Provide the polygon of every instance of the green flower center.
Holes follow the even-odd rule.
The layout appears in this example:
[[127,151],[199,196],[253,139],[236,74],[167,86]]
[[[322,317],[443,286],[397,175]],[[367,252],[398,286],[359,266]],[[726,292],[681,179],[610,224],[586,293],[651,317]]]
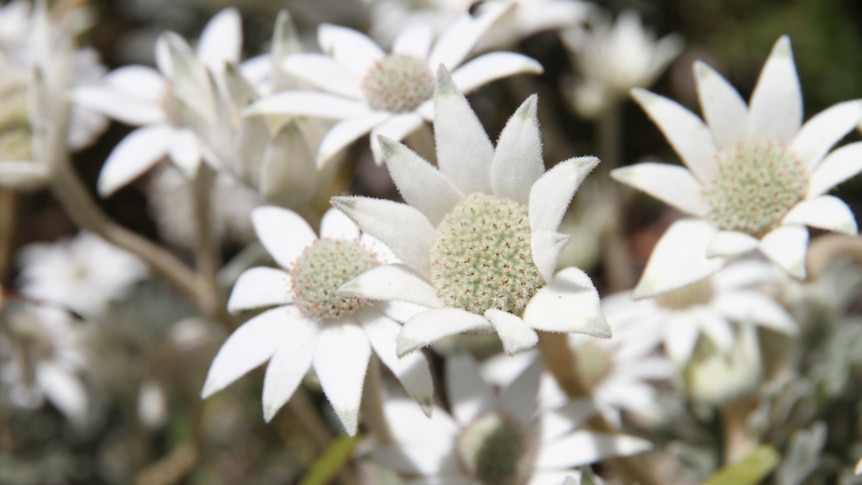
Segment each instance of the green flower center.
[[757,237],[761,237],[779,225],[784,216],[804,197],[808,186],[808,174],[802,163],[788,148],[784,143],[765,138],[740,141],[721,150],[716,156],[715,168],[710,181],[703,189],[703,194],[710,208],[709,218],[722,230],[737,231]]
[[336,320],[343,316],[354,312],[363,306],[367,300],[355,297],[338,296],[336,292],[343,284],[377,265],[374,255],[354,241],[327,239],[321,239],[305,249],[290,272],[295,296],[294,303],[304,316],[317,321]]
[[413,111],[421,104],[432,97],[435,85],[433,76],[424,59],[410,55],[402,54],[393,54],[385,57],[376,63],[369,71],[364,78],[361,86],[371,109],[398,113]]
[[680,310],[708,303],[714,295],[714,291],[710,277],[699,281],[669,292],[656,296],[655,301],[661,306],[668,309],[676,310]]
[[523,427],[513,420],[496,412],[491,412],[478,418],[465,428],[459,436],[456,444],[458,456],[463,467],[482,485],[514,485],[522,483],[528,474],[524,470],[528,455],[529,442]]
[[0,160],[8,160],[23,161],[32,159],[32,130],[28,117],[26,88],[19,87],[0,93]]
[[473,193],[467,196],[439,223],[430,254],[430,278],[436,289],[438,297],[449,307],[458,308],[479,314],[491,309],[497,309],[517,315],[521,315],[528,302],[545,283],[532,258],[527,207],[520,203],[484,194]]

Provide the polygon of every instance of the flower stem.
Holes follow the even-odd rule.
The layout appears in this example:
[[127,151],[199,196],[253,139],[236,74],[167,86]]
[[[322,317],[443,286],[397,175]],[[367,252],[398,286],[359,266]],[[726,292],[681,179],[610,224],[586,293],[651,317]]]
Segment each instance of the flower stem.
[[213,315],[218,315],[221,308],[225,307],[218,283],[218,273],[220,265],[219,249],[213,231],[210,207],[212,189],[215,181],[215,173],[207,164],[201,164],[193,182],[194,201],[193,202],[196,226],[196,263],[198,275],[200,305],[206,314]]
[[11,259],[14,243],[14,229],[16,224],[17,214],[17,195],[15,191],[9,188],[0,188],[0,281],[4,281],[10,274],[10,267]]
[[754,404],[751,398],[741,398],[726,403],[719,408],[723,433],[724,455],[724,464],[729,465],[735,463],[745,457],[757,447],[757,441],[748,430],[747,423],[748,415]]
[[364,420],[377,440],[378,445],[383,446],[388,446],[396,444],[385,416],[383,408],[383,392],[381,374],[381,366],[378,358],[373,352],[369,360],[362,400],[362,413]]

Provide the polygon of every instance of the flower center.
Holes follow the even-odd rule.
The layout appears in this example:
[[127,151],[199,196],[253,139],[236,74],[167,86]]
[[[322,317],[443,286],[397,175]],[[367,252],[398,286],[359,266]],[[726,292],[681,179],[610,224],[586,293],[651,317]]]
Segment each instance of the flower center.
[[457,439],[457,453],[463,467],[482,485],[515,485],[523,482],[526,476],[524,463],[528,457],[529,444],[525,430],[517,422],[496,412],[491,412],[476,419],[464,429]]
[[481,314],[490,309],[497,309],[520,316],[528,302],[545,283],[532,258],[527,207],[520,203],[484,194],[473,193],[466,197],[440,222],[430,253],[430,278],[437,290],[437,294],[447,306]]
[[672,291],[656,296],[655,301],[661,306],[668,309],[676,310],[680,310],[708,303],[712,298],[714,294],[714,290],[710,278],[706,278],[696,282]]
[[612,373],[614,366],[612,354],[608,349],[601,345],[593,342],[586,342],[575,349],[575,355],[578,374],[583,385],[589,390],[594,389]]
[[0,160],[10,160],[23,161],[32,159],[32,129],[29,121],[27,109],[27,97],[26,88],[21,87],[0,93]]
[[720,229],[741,232],[757,237],[761,237],[779,225],[784,216],[804,197],[808,184],[808,174],[801,161],[781,142],[765,138],[740,141],[721,150],[716,156],[715,168],[710,181],[703,189],[703,195],[710,207],[709,217]]
[[343,316],[354,312],[363,306],[367,300],[362,298],[341,296],[337,295],[337,289],[350,280],[378,264],[373,254],[354,241],[327,239],[320,239],[303,251],[290,273],[295,296],[294,303],[303,315],[316,321],[335,320]]
[[362,88],[371,109],[400,113],[412,111],[425,101],[431,98],[434,92],[434,78],[424,59],[406,54],[393,54],[385,57],[377,62],[368,72],[362,82]]

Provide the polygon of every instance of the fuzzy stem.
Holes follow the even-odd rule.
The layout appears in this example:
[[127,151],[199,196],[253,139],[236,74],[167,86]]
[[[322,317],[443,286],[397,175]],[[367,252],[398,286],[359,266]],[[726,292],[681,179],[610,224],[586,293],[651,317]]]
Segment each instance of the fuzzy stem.
[[218,285],[218,273],[220,265],[220,258],[218,245],[213,233],[212,220],[210,208],[211,194],[215,179],[215,173],[207,164],[202,164],[193,182],[193,202],[196,227],[195,235],[196,253],[196,264],[198,275],[200,305],[206,314],[217,315],[224,304],[220,289]]
[[369,360],[368,369],[365,382],[365,388],[362,397],[362,413],[366,423],[374,435],[379,446],[388,446],[396,444],[385,416],[383,408],[383,392],[381,374],[381,366],[378,358],[373,352]]
[[758,443],[748,430],[747,421],[748,416],[754,404],[753,399],[742,398],[725,403],[719,409],[723,434],[723,456],[725,465],[729,465],[737,462],[751,453],[756,447]]

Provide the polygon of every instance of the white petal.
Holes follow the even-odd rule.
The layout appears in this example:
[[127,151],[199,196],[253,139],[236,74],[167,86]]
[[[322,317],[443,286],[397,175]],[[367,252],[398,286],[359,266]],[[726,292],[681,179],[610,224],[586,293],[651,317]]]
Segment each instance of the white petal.
[[790,144],[792,150],[810,173],[815,169],[832,146],[840,140],[862,120],[862,101],[856,100],[837,104],[811,118],[803,125]]
[[367,271],[344,284],[337,290],[340,294],[378,300],[392,300],[413,303],[432,308],[438,308],[444,306],[436,295],[436,289],[430,284],[404,266],[399,264],[377,266]]
[[422,212],[435,227],[463,198],[463,194],[439,170],[401,143],[382,137],[380,142],[390,175],[405,202]]
[[269,253],[278,264],[286,269],[290,269],[304,250],[317,240],[317,236],[305,220],[297,214],[289,210],[272,206],[255,208],[250,215],[258,238]]
[[[451,443],[460,431],[457,422],[444,410],[434,405],[431,417],[426,416],[415,402],[405,399],[395,398],[384,401],[383,411],[390,425],[393,436],[400,445],[409,445],[415,443],[419,445],[437,446],[448,452],[452,452]],[[439,472],[441,467],[436,466],[430,473]],[[406,452],[405,454],[412,457],[412,453]]]
[[219,350],[210,367],[201,395],[204,399],[227,386],[240,377],[269,359],[277,350],[293,333],[296,326],[309,325],[294,306],[283,306],[266,311],[248,321],[231,334]]
[[686,364],[692,355],[700,333],[700,328],[696,323],[694,315],[690,312],[682,312],[679,314],[670,315],[663,328],[664,338],[664,346],[669,358],[680,368]]
[[514,7],[514,3],[488,3],[482,5],[482,12],[476,17],[466,12],[458,17],[440,36],[429,54],[428,65],[435,70],[441,64],[450,71],[461,64],[483,34],[504,14],[510,9]]
[[438,71],[436,90],[434,100],[434,130],[436,142],[437,163],[441,171],[464,193],[491,193],[490,174],[491,161],[494,155],[494,149],[478,118],[471,108],[463,94],[455,87],[447,71],[442,68]]
[[611,172],[612,178],[630,186],[664,202],[681,211],[688,214],[702,217],[709,213],[709,207],[701,194],[702,186],[689,170],[683,167],[669,164],[647,162],[616,169]]
[[403,30],[396,38],[393,43],[392,52],[395,54],[402,54],[411,55],[421,59],[426,59],[433,39],[434,33],[433,29],[430,25],[424,24],[419,25],[410,25]]
[[546,282],[551,280],[555,273],[560,253],[569,241],[571,236],[551,231],[538,231],[531,234],[531,252],[534,263],[542,276]]
[[420,275],[429,274],[428,263],[430,247],[436,232],[435,228],[422,213],[408,205],[386,200],[363,197],[335,197],[331,200],[333,205],[350,217],[363,230],[383,242],[397,257]]
[[481,315],[454,308],[442,308],[428,310],[417,315],[405,323],[399,336],[397,348],[398,355],[402,356],[408,353],[426,346],[444,337],[473,330],[484,329],[493,329],[490,323]]
[[14,188],[22,190],[36,189],[47,184],[49,180],[50,171],[48,165],[32,161],[5,161],[0,161],[0,186]]
[[272,357],[267,367],[263,385],[262,400],[264,420],[268,423],[290,398],[306,374],[311,364],[319,332],[319,326],[310,320],[296,319],[291,328],[290,337],[284,340]]
[[359,326],[348,323],[330,323],[325,326],[321,332],[314,352],[313,365],[324,393],[335,411],[348,435],[355,436],[362,391],[371,350],[368,340],[364,332]]
[[578,268],[571,267],[559,271],[545,288],[540,289],[528,304],[524,312],[524,320],[535,329],[554,332],[576,332],[598,337],[606,338],[611,336],[611,331],[600,308],[599,296],[589,277]]
[[69,370],[51,361],[42,361],[37,364],[35,378],[38,386],[54,406],[59,410],[71,421],[77,425],[83,424],[87,418],[88,410],[88,398],[85,386],[78,377]]
[[187,177],[192,178],[197,174],[201,159],[201,154],[198,141],[194,133],[189,129],[176,130],[168,150],[169,158],[173,161],[176,166],[180,168]]
[[[149,101],[154,106],[160,106],[159,103],[166,90],[166,83],[160,72],[148,66],[134,65],[120,67],[110,72],[102,79],[106,84],[115,90],[129,97],[138,98],[142,101]],[[125,106],[116,106],[112,109],[121,109]]]
[[540,74],[544,71],[542,65],[537,61],[524,55],[510,52],[492,52],[478,57],[469,61],[452,72],[452,78],[455,84],[462,93],[469,93],[493,81],[519,74]]
[[748,138],[748,107],[737,91],[719,74],[708,65],[697,60],[694,64],[695,79],[701,108],[718,147],[724,147],[734,142]]
[[838,184],[855,176],[862,170],[862,142],[856,142],[841,147],[827,155],[815,169],[811,175],[810,183],[807,198],[811,198],[825,193]]
[[594,157],[576,157],[559,163],[549,170],[534,183],[530,191],[529,206],[530,227],[533,232],[544,231],[556,231],[575,193],[585,178],[600,161]]
[[544,174],[544,163],[542,155],[542,145],[537,116],[537,95],[532,95],[524,101],[507,122],[500,135],[491,165],[491,183],[494,194],[523,203],[527,203],[532,185]]
[[227,306],[228,311],[235,312],[242,310],[274,305],[282,305],[291,303],[293,294],[290,275],[280,270],[264,267],[255,267],[244,271],[237,280],[232,290]]
[[793,225],[803,225],[851,235],[856,235],[858,231],[854,215],[848,206],[838,198],[827,194],[811,199],[801,201],[788,212],[782,220],[782,224]]
[[538,334],[531,328],[520,318],[507,312],[494,309],[486,311],[484,315],[494,327],[503,344],[504,351],[509,354],[514,354],[534,347],[538,341]]
[[516,380],[509,385],[503,392],[500,398],[500,406],[512,416],[522,423],[529,423],[536,408],[541,373],[542,367],[540,359],[535,359],[533,363],[518,376]]
[[578,431],[555,442],[543,445],[538,453],[535,466],[540,469],[556,469],[580,466],[596,462],[606,458],[632,455],[649,450],[652,446],[648,441],[631,436],[623,435],[612,435],[592,432]]
[[707,251],[707,257],[725,257],[739,255],[758,248],[759,243],[758,239],[745,233],[734,231],[718,231],[710,242]]
[[354,241],[358,241],[360,236],[359,228],[346,216],[341,212],[331,207],[322,217],[320,225],[320,232],[321,238]]
[[421,115],[415,112],[407,112],[390,117],[389,119],[372,130],[371,135],[371,148],[376,163],[380,165],[383,161],[383,155],[379,140],[381,135],[390,139],[398,141],[402,140],[422,127],[425,121]]
[[111,118],[128,124],[137,126],[151,124],[165,121],[165,115],[163,107],[154,100],[136,99],[112,89],[94,86],[82,86],[74,90],[72,94],[72,101],[81,106],[105,115]]
[[382,264],[388,264],[401,263],[398,259],[386,245],[374,237],[367,233],[361,233],[359,240],[360,245],[371,252],[377,261]]
[[539,417],[540,423],[541,443],[547,442],[564,435],[583,423],[589,418],[597,414],[596,404],[590,399],[578,399],[570,401],[566,400],[566,404],[558,409],[550,410],[541,413]]
[[361,76],[343,64],[337,62],[331,58],[322,54],[291,54],[280,64],[284,71],[326,91],[352,99],[365,99],[361,88],[362,80]]
[[709,180],[710,168],[713,163],[717,148],[711,132],[702,120],[681,105],[674,101],[641,89],[632,89],[632,96],[642,107],[657,126],[688,168],[701,183]]
[[241,18],[236,8],[224,8],[209,21],[201,34],[196,54],[197,59],[218,73],[224,68],[226,63],[238,63],[240,58],[242,38]]
[[754,137],[769,137],[789,143],[799,130],[802,120],[802,95],[791,49],[789,37],[783,35],[775,44],[762,70],[751,97],[749,115],[749,134]]
[[807,228],[800,226],[782,226],[766,234],[760,241],[759,249],[768,258],[789,273],[799,279],[804,279],[806,274],[805,259],[807,250],[808,236]]
[[175,130],[168,125],[158,124],[137,129],[125,137],[113,150],[103,166],[98,179],[98,193],[104,197],[110,195],[133,180],[155,164],[165,156],[174,137]]
[[316,117],[334,119],[345,119],[362,115],[368,113],[369,109],[364,103],[354,100],[330,94],[311,91],[285,91],[261,99],[249,105],[243,112],[244,116],[270,114],[279,114]]
[[695,219],[682,219],[671,225],[655,246],[645,269],[637,286],[633,291],[633,298],[638,299],[652,296],[682,287],[700,280],[716,272],[726,264],[725,260],[719,257],[707,258],[707,248],[717,233],[716,229],[707,222]]
[[448,358],[446,364],[446,389],[450,402],[453,417],[463,426],[468,424],[480,416],[492,410],[494,406],[494,396],[491,388],[481,377],[477,366],[472,356],[465,353],[458,353]]
[[369,70],[375,62],[384,57],[384,53],[377,44],[363,34],[350,28],[329,24],[321,24],[318,29],[318,42],[323,52],[331,56],[337,61],[344,64],[361,76]]
[[711,304],[714,308],[726,317],[740,322],[758,324],[791,335],[796,335],[799,331],[798,325],[790,314],[777,302],[766,296],[754,291],[736,291],[716,295]]
[[396,355],[396,342],[401,326],[397,323],[375,311],[365,311],[357,316],[374,351],[380,359],[392,372],[402,385],[409,396],[419,403],[426,415],[430,415],[433,402],[433,381],[425,355],[417,351],[400,358]]
[[392,117],[391,113],[385,112],[369,112],[364,114],[341,121],[332,127],[326,134],[319,148],[317,158],[317,166],[321,167],[347,146],[361,137],[369,133],[374,128]]
[[723,317],[712,312],[711,310],[703,308],[698,308],[692,312],[692,323],[699,322],[699,326],[702,332],[707,335],[716,346],[719,351],[727,353],[732,349],[735,342],[733,330],[729,322]]

